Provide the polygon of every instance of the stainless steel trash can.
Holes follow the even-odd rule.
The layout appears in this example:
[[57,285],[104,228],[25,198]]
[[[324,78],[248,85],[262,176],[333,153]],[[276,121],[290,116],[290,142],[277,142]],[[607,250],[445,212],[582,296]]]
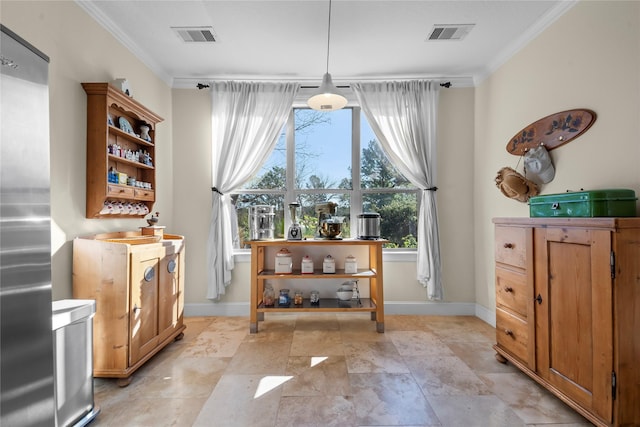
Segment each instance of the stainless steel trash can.
[[95,314],[95,300],[68,299],[52,302],[52,327],[54,354],[54,381],[56,409],[55,419],[57,427],[68,426],[82,427],[92,421],[99,414],[99,409],[94,404],[93,375],[93,318]]

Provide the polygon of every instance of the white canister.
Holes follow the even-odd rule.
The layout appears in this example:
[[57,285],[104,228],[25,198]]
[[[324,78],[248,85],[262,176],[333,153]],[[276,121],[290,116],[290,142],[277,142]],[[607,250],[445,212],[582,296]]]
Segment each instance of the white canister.
[[327,273],[331,274],[336,272],[335,265],[335,260],[331,255],[327,255],[324,259],[323,264],[323,273]]
[[287,248],[283,248],[276,254],[275,261],[275,274],[292,274],[292,257],[290,252]]
[[357,273],[357,261],[355,257],[351,255],[350,255],[345,258],[345,274],[353,274]]
[[310,256],[306,255],[305,255],[302,260],[301,265],[301,273],[304,274],[313,274],[314,270],[313,261]]

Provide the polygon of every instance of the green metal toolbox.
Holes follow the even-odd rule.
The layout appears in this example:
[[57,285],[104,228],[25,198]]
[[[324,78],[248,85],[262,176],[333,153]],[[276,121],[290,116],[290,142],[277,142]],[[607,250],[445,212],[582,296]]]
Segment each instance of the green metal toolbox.
[[636,217],[636,196],[634,190],[626,189],[606,189],[599,190],[572,192],[535,196],[529,198],[530,217]]

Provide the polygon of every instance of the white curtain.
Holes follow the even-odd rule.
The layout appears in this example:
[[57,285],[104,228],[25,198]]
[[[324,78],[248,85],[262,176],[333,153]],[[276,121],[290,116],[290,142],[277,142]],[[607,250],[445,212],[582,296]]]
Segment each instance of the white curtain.
[[298,83],[234,82],[213,82],[211,91],[212,98],[212,208],[208,241],[209,279],[207,294],[208,299],[217,299],[225,293],[226,286],[231,283],[231,273],[234,267],[233,254],[233,239],[237,233],[236,214],[228,193],[239,188],[256,174],[275,146],[281,131],[291,110],[298,87]]
[[351,84],[353,89],[366,116],[382,147],[394,165],[414,185],[422,190],[422,202],[419,210],[418,219],[417,280],[427,288],[428,299],[439,300],[443,297],[437,211],[435,191],[436,135],[436,125],[439,83],[430,81],[402,81],[400,82],[376,82]]

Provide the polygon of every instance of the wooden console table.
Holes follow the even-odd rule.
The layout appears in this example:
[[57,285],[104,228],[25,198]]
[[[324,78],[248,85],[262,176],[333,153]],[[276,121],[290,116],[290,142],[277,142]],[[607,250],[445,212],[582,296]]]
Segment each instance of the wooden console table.
[[[371,312],[371,320],[376,321],[376,330],[380,333],[384,332],[383,264],[382,259],[382,246],[388,241],[384,240],[364,240],[346,239],[344,240],[313,240],[293,241],[283,240],[251,241],[251,290],[250,313],[250,333],[258,333],[258,321],[264,320],[264,314],[276,312]],[[355,301],[341,301],[335,298],[322,297],[319,305],[311,305],[310,300],[306,297],[300,307],[293,304],[287,307],[274,306],[266,308],[263,303],[263,294],[266,280],[282,280],[297,279],[318,280],[337,279],[356,280],[367,279],[369,284],[369,297],[360,299],[360,305]],[[358,269],[356,273],[346,273],[339,259],[335,273],[328,274],[322,273],[322,264],[320,258],[315,259],[315,271],[311,274],[301,274],[300,261],[305,252],[312,249],[323,250],[328,254],[333,250],[355,249],[368,247],[368,259],[358,259]],[[288,248],[293,254],[293,269],[291,274],[276,274],[273,266],[276,252],[282,248]]]

